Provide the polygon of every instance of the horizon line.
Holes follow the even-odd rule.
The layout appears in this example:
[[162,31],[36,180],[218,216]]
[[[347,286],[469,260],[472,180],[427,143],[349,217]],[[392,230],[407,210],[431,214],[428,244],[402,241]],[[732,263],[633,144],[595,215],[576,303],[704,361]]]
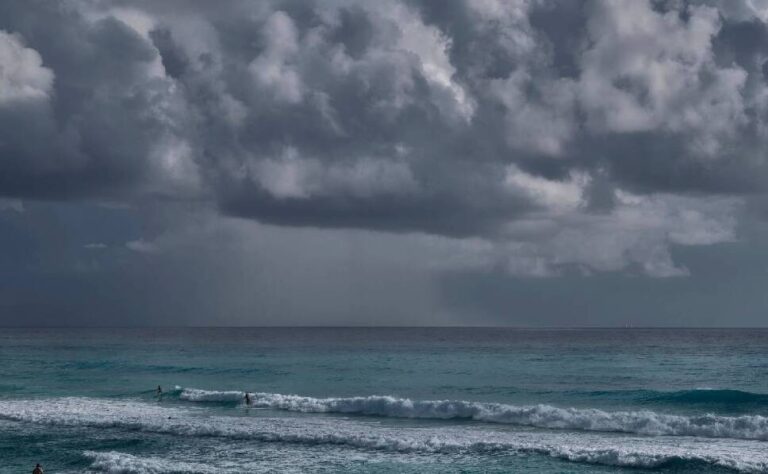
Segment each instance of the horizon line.
[[639,329],[732,329],[768,329],[768,325],[762,326],[618,326],[524,326],[502,325],[228,325],[224,326],[208,325],[128,325],[122,326],[84,325],[80,326],[74,325],[38,325],[32,326],[14,325],[12,326],[0,326],[0,330],[5,329],[512,329],[527,330],[578,329],[582,330],[587,329],[626,329],[630,330]]

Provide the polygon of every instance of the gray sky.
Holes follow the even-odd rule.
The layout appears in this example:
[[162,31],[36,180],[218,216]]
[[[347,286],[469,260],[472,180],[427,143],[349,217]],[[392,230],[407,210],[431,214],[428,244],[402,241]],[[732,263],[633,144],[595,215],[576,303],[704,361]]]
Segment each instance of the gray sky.
[[765,325],[768,301],[763,283],[768,275],[768,1],[583,1],[410,0],[377,2],[329,1],[9,1],[0,2],[0,325],[293,325],[653,325],[694,326]]

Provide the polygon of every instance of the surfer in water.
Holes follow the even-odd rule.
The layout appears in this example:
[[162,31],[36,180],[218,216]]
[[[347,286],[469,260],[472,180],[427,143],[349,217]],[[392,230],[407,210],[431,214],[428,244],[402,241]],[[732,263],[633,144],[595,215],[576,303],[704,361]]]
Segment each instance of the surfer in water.
[[162,389],[160,385],[158,385],[156,391],[156,395],[158,399],[161,399],[163,394],[163,393]]
[[248,406],[251,406],[252,404],[252,400],[248,392],[246,390],[244,397],[245,404]]
[[43,474],[43,470],[40,464],[38,462],[32,472],[32,474]]

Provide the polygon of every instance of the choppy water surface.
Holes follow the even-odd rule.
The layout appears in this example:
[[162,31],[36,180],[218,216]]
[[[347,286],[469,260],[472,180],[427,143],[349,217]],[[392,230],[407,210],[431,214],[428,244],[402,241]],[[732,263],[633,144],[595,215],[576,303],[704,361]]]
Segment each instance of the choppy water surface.
[[[0,329],[0,472],[27,472],[39,461],[50,472],[191,473],[302,472],[768,472],[768,330],[657,330],[383,329],[251,328],[247,329]],[[160,400],[153,391],[158,384],[165,390]],[[244,404],[244,392],[250,393],[251,407]]]

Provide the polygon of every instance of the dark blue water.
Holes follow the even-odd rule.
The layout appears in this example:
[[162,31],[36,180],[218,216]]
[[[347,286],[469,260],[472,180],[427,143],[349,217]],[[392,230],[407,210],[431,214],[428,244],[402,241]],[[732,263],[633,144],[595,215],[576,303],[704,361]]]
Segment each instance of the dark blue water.
[[[0,343],[0,472],[25,472],[39,462],[50,472],[119,472],[124,473],[227,472],[768,472],[768,330],[654,330],[632,329],[548,330],[440,328],[408,329],[308,328],[230,329],[1,329]],[[161,398],[154,394],[158,384],[165,389]],[[246,390],[253,404],[243,403]]]

